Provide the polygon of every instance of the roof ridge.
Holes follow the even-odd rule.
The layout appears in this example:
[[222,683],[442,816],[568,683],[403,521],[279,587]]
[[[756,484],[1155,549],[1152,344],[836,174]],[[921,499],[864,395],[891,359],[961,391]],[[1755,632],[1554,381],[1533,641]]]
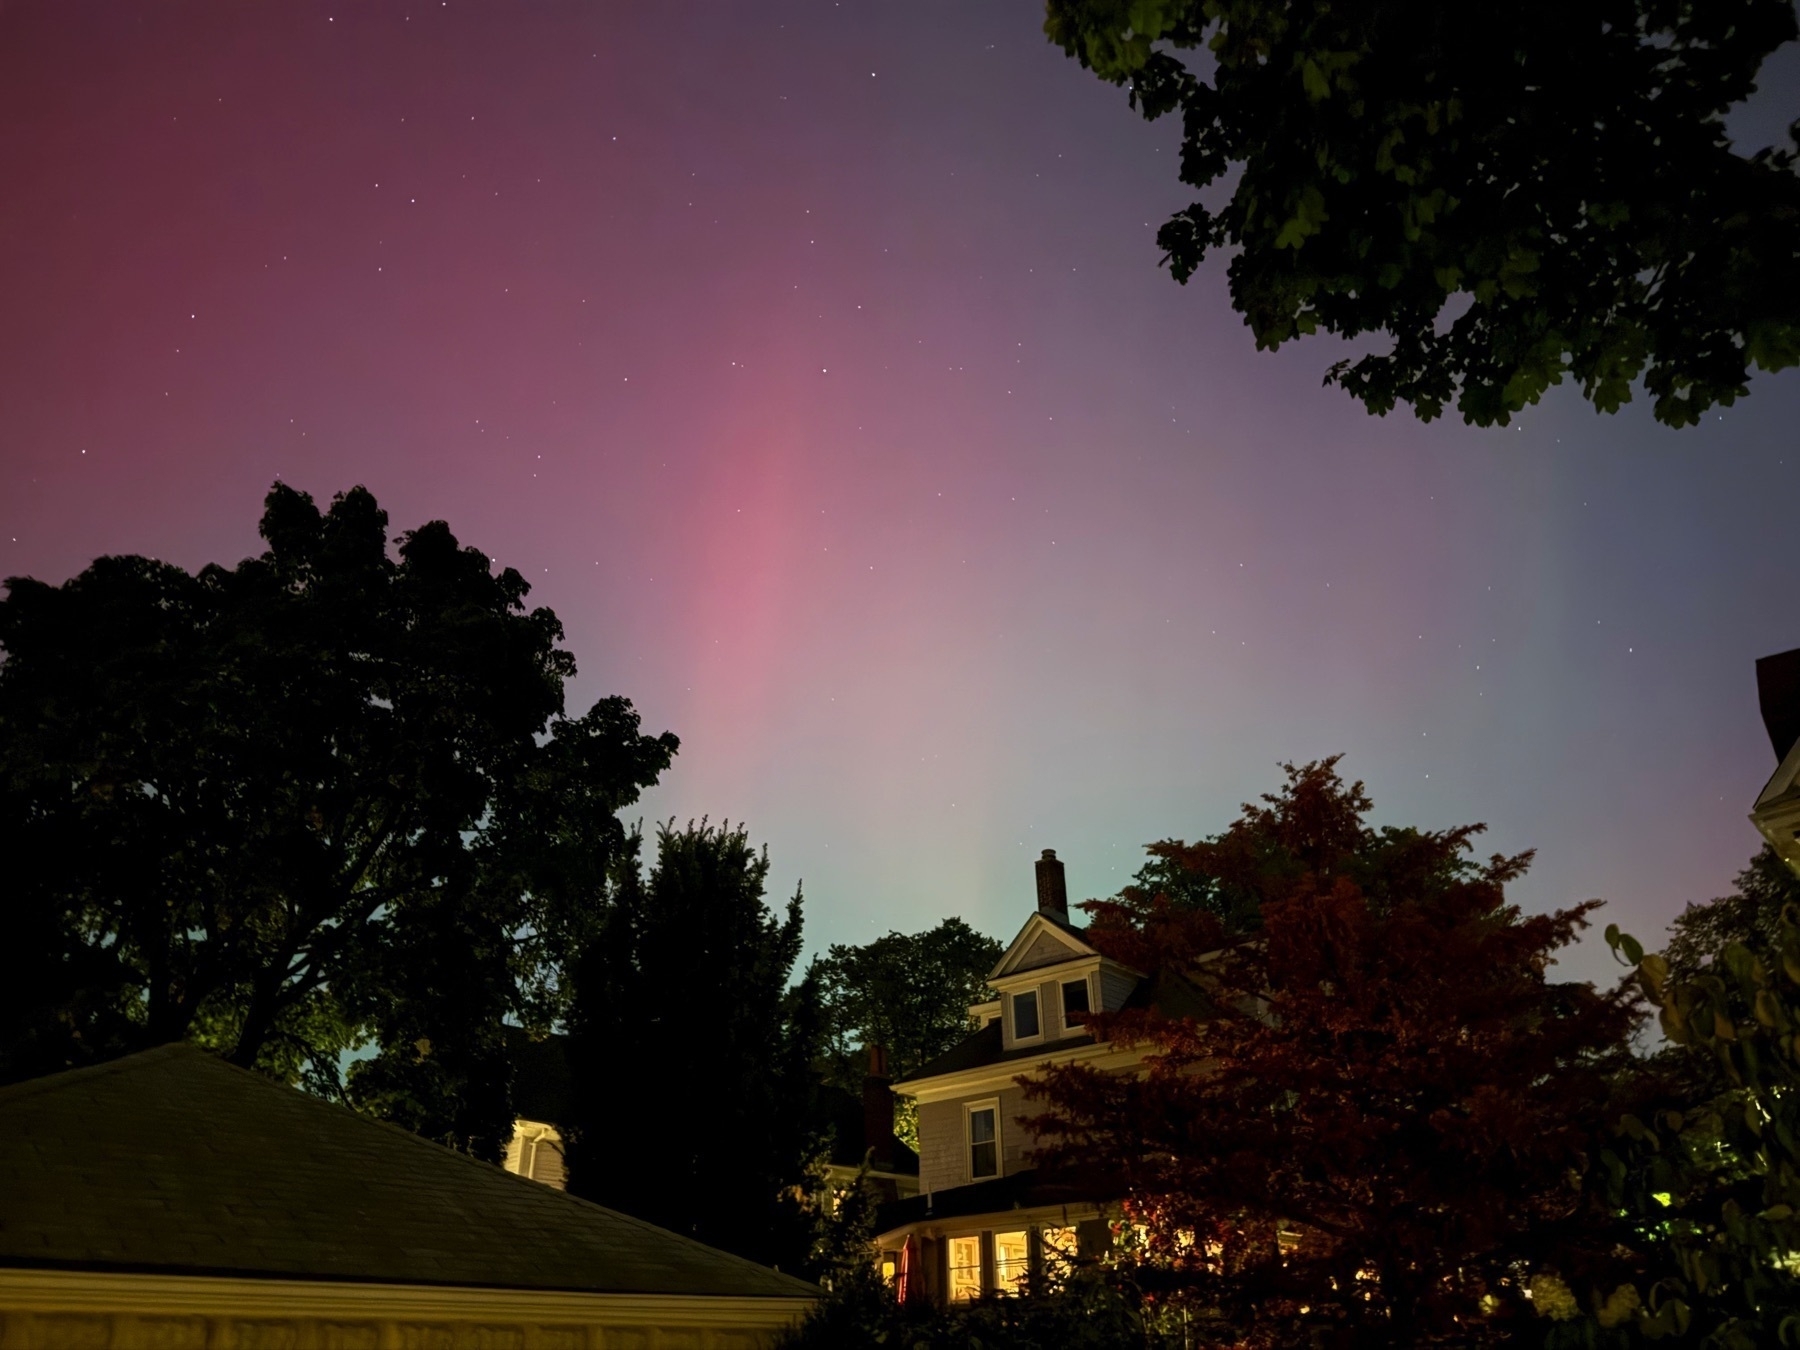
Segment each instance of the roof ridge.
[[[412,1146],[476,1169],[487,1177],[505,1177],[511,1183],[526,1187],[540,1203],[572,1204],[594,1210],[661,1238],[673,1237],[700,1245],[717,1256],[767,1275],[773,1268],[626,1212],[605,1206],[561,1188],[551,1187],[423,1136],[394,1123],[364,1114],[346,1105],[276,1081],[263,1074],[234,1064],[192,1042],[176,1041],[81,1068],[61,1071],[0,1088],[0,1103],[15,1101],[91,1081],[95,1078],[145,1069],[168,1059],[192,1056],[250,1081],[290,1103],[296,1099],[307,1104],[303,1111],[316,1107],[337,1114],[337,1118],[380,1129]],[[798,1293],[815,1287],[786,1272],[771,1272],[800,1286]]]
[[190,1051],[214,1059],[220,1058],[203,1048],[186,1041],[172,1041],[90,1064],[57,1070],[0,1087],[0,1103],[25,1099],[46,1091],[57,1090],[64,1086],[118,1073],[134,1071],[150,1061],[164,1059]]

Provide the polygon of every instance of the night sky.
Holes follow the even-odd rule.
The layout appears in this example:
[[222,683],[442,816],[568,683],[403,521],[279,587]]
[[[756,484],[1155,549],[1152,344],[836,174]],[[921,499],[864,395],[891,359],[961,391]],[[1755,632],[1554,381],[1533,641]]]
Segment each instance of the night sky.
[[[1774,762],[1756,710],[1753,659],[1798,644],[1800,376],[1760,377],[1749,400],[1691,432],[1657,428],[1642,402],[1602,418],[1564,390],[1503,431],[1371,416],[1319,380],[1343,349],[1325,340],[1258,354],[1212,264],[1183,289],[1158,267],[1155,226],[1188,198],[1174,177],[1175,126],[1151,126],[1043,39],[1035,3],[409,5],[9,4],[0,9],[0,573],[63,580],[100,553],[142,552],[193,567],[254,554],[260,499],[277,476],[320,497],[366,483],[402,530],[434,517],[526,578],[562,619],[582,672],[571,703],[622,692],[684,748],[642,815],[729,817],[769,844],[780,891],[804,877],[812,945],[928,926],[949,913],[1009,938],[1033,903],[1030,859],[1055,846],[1081,897],[1116,891],[1155,838],[1216,833],[1291,760],[1344,752],[1387,823],[1489,822],[1492,848],[1540,850],[1518,897],[1534,909],[1604,896],[1609,917],[1649,939],[1687,902],[1717,895],[1760,843],[1745,815]],[[1800,65],[1787,48],[1737,131],[1765,142],[1800,106]],[[1591,947],[1571,963],[1584,976],[1608,969]]]

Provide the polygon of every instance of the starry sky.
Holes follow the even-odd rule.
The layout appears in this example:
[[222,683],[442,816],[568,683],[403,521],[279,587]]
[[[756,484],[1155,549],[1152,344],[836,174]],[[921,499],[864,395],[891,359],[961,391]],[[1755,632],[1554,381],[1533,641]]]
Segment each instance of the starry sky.
[[[760,2],[754,5],[17,3],[0,6],[0,573],[63,580],[100,553],[142,552],[193,567],[254,554],[260,499],[276,477],[319,496],[366,483],[401,529],[434,518],[525,576],[562,619],[582,671],[571,703],[622,692],[684,749],[643,815],[740,819],[771,851],[776,888],[804,881],[812,945],[925,927],[952,913],[1008,939],[1033,905],[1031,858],[1055,846],[1080,897],[1116,891],[1153,839],[1213,834],[1296,761],[1342,752],[1387,822],[1439,827],[1485,820],[1493,849],[1539,851],[1517,898],[1534,909],[1605,897],[1610,918],[1650,939],[1687,902],[1720,893],[1759,842],[1745,815],[1774,762],[1756,711],[1753,659],[1800,644],[1791,507],[1800,483],[1800,376],[1759,377],[1749,400],[1691,432],[1659,429],[1642,403],[1603,418],[1563,390],[1503,431],[1371,416],[1320,382],[1332,342],[1257,353],[1212,264],[1183,289],[1158,268],[1155,226],[1188,198],[1174,176],[1175,127],[1149,124],[1043,40],[1037,4]],[[1790,46],[1732,125],[1741,142],[1767,143],[1800,106],[1800,64]],[[1582,976],[1609,970],[1595,941],[1568,962]]]

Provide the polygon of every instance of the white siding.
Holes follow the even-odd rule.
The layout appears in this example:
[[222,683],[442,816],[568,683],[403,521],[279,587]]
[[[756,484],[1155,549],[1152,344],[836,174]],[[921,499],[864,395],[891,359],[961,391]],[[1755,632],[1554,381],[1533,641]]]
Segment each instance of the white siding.
[[1006,1176],[1028,1168],[1032,1165],[1026,1156],[1035,1139],[1017,1122],[1021,1116],[1041,1114],[1045,1106],[1040,1102],[1027,1101],[1021,1087],[1012,1085],[999,1092],[999,1114],[1001,1122],[1002,1172]]
[[1083,954],[1048,932],[1041,932],[1011,969],[1016,972],[1043,966],[1063,963]]
[[964,1159],[963,1106],[961,1100],[921,1103],[918,1110],[921,1189],[925,1191],[943,1190],[966,1183],[966,1163]]
[[1103,968],[1100,973],[1101,993],[1101,1010],[1109,1012],[1118,1010],[1124,1003],[1136,985],[1134,978]]
[[1033,1166],[1028,1155],[1036,1140],[1019,1123],[1019,1118],[1043,1113],[1043,1103],[1027,1099],[1021,1087],[1010,1084],[996,1092],[991,1090],[955,1100],[920,1104],[919,1112],[921,1189],[936,1191],[969,1184],[967,1141],[965,1135],[965,1108],[968,1102],[998,1100],[998,1123],[1000,1135],[1000,1173],[1007,1176]]
[[1060,981],[1049,981],[1040,985],[1039,992],[1040,1007],[1043,1011],[1043,1023],[1044,1033],[1047,1039],[1054,1040],[1062,1036],[1064,1029],[1062,1018],[1060,987]]

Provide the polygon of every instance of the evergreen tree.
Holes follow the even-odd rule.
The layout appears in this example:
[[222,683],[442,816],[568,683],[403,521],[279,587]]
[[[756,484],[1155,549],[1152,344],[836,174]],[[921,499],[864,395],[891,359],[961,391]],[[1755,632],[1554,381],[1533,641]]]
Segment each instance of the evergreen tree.
[[743,829],[703,822],[658,826],[656,862],[645,879],[634,864],[620,871],[613,905],[577,968],[569,1055],[576,1097],[570,1144],[570,1188],[579,1195],[752,1259],[799,1268],[807,1249],[806,1215],[799,1199],[818,1143],[813,1064],[820,1042],[819,994],[812,979],[790,984],[802,941],[802,901],[798,891],[778,917],[765,902],[768,853],[753,850]]

